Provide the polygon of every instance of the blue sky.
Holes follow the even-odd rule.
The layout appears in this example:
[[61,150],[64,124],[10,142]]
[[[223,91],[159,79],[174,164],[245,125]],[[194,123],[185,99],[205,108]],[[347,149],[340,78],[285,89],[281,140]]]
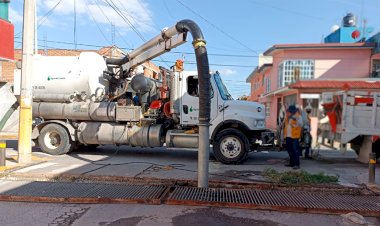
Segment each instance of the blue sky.
[[[245,94],[249,94],[250,86],[245,83],[245,79],[258,63],[257,55],[276,43],[320,43],[323,37],[329,34],[332,25],[336,24],[340,25],[342,17],[348,12],[352,12],[359,17],[359,23],[363,17],[367,20],[367,25],[375,28],[374,34],[380,30],[380,18],[377,14],[380,7],[380,0],[259,0],[236,0],[232,1],[200,0],[107,0],[118,7],[125,19],[119,15],[103,0],[76,0],[76,35],[78,49],[97,49],[101,46],[107,46],[112,45],[112,39],[117,46],[128,49],[137,47],[143,43],[142,39],[147,40],[158,34],[162,28],[174,25],[176,21],[183,19],[192,19],[200,25],[206,39],[211,69],[220,71],[230,91],[235,98]],[[74,49],[74,0],[37,0],[37,9],[39,21],[38,38],[40,47]],[[196,66],[190,63],[196,61],[192,53],[191,43],[188,43],[174,50],[175,53],[166,53],[159,61],[174,61],[178,58],[184,57],[186,70],[194,70]],[[22,25],[22,0],[13,0],[10,5],[10,19],[15,25],[15,47],[21,48],[20,32]],[[48,17],[43,17],[59,2],[60,2]],[[154,62],[160,65],[166,66],[171,64],[164,62]],[[111,23],[115,26],[113,39]],[[137,30],[139,34],[132,30],[130,24]],[[64,44],[59,42],[66,42],[72,44]]]

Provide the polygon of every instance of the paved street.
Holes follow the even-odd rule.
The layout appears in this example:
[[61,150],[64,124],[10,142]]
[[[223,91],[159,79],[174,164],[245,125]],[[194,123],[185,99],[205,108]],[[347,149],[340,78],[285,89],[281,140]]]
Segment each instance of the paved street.
[[[90,150],[73,152],[68,155],[58,156],[53,156],[38,152],[33,152],[37,159],[45,162],[14,171],[14,173],[33,175],[79,175],[102,176],[118,176],[140,178],[174,179],[193,180],[197,180],[197,152],[192,150],[180,150],[159,148],[155,149],[147,148],[142,149],[138,148],[130,148],[126,146],[106,146]],[[262,152],[258,153],[250,153],[248,160],[240,165],[225,165],[215,161],[212,154],[210,164],[210,180],[219,181],[250,182],[256,182],[266,180],[261,175],[264,169],[271,168],[281,171],[291,170],[283,165],[286,163],[287,156],[287,152]],[[348,186],[354,186],[368,182],[368,165],[360,163],[356,161],[356,155],[353,151],[341,152],[334,150],[325,149],[320,151],[320,155],[316,159],[312,160],[301,159],[301,168],[309,172],[314,173],[323,172],[330,175],[339,175],[339,183]],[[8,148],[7,155],[9,160],[6,164],[11,165],[16,163],[11,161],[11,157],[18,155],[14,149]],[[380,170],[378,166],[377,171],[377,176],[376,181],[380,185]]]
[[[0,216],[2,224],[7,225],[155,225],[290,225],[340,225],[342,218],[338,215],[329,215],[248,210],[244,209],[157,205],[133,204],[54,204],[40,203],[0,202],[1,212]],[[34,153],[35,159],[42,162],[35,165],[16,170],[12,174],[26,175],[40,177],[52,175],[81,175],[104,176],[118,176],[138,178],[176,179],[197,180],[197,152],[190,150],[143,149],[123,147],[108,146],[86,151],[78,151],[62,156],[51,156],[35,151]],[[248,160],[243,165],[224,165],[216,162],[211,155],[210,170],[210,181],[255,182],[265,180],[261,174],[263,170],[270,167],[281,171],[288,170],[284,165],[287,157],[287,152],[263,152],[259,153],[251,153]],[[331,150],[321,150],[318,158],[314,160],[301,160],[302,168],[310,172],[324,172],[331,175],[339,175],[339,183],[349,186],[356,186],[366,182],[368,169],[367,165],[355,162],[356,154],[351,151],[345,153]],[[13,158],[17,153],[10,147],[7,151],[8,165],[15,165]],[[366,220],[375,225],[380,225],[380,219],[366,217]],[[377,183],[379,183],[380,173],[377,168]]]
[[[154,225],[158,226],[163,225],[191,226],[200,225],[219,225],[223,226],[234,225],[250,225],[273,226],[281,225],[298,226],[305,226],[303,225],[315,226],[326,225],[324,226],[338,225],[341,220],[341,216],[298,213],[288,213],[268,211],[258,211],[242,209],[211,208],[182,206],[149,205],[127,204],[92,205],[84,204],[59,204],[0,202],[0,206],[1,212],[0,217],[2,225],[27,225],[31,226],[38,225],[73,225],[84,226],[88,225],[111,226],[124,225],[133,226]],[[372,218],[365,218],[374,225],[380,225],[380,219]]]

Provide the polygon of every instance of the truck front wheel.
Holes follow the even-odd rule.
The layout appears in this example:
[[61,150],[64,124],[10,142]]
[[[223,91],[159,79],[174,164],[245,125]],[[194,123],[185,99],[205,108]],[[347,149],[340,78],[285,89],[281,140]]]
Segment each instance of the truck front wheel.
[[54,155],[60,155],[65,154],[71,151],[74,146],[72,142],[66,129],[61,126],[57,124],[49,124],[45,126],[42,129],[38,138],[38,143],[42,151],[49,154]]
[[240,131],[236,129],[225,129],[218,133],[214,141],[213,147],[213,151],[216,159],[220,162],[226,164],[237,164],[242,162],[246,159],[249,149],[249,142],[246,136]]

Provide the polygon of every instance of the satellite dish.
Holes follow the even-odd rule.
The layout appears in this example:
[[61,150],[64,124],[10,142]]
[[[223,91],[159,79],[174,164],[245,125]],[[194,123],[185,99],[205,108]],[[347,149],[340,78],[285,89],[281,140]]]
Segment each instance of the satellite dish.
[[331,32],[333,32],[337,31],[340,27],[339,25],[333,25],[331,28]]

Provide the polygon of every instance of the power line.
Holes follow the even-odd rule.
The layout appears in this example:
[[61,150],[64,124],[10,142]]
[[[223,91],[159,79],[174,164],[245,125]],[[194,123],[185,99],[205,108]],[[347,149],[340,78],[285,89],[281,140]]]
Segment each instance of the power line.
[[[254,68],[258,66],[256,65],[249,65],[231,64],[225,64],[209,63],[210,66],[230,67],[245,68]],[[175,63],[175,61],[160,60],[150,60],[154,62],[170,63],[174,65]],[[50,49],[68,50],[69,49],[56,48],[58,47],[45,46],[39,45],[39,47],[47,47]],[[197,63],[193,61],[185,61],[184,64],[196,65]],[[326,68],[314,67],[314,70],[328,70],[332,68]],[[350,68],[346,70],[348,71],[363,70],[359,68],[355,69]],[[82,52],[85,50],[74,50],[72,51]],[[17,43],[23,43],[20,41],[14,41]],[[72,42],[67,44],[71,44],[72,46]],[[46,42],[50,42],[52,41],[48,41]],[[345,70],[340,70],[343,71]]]
[[[258,58],[261,56],[257,55],[245,55],[233,54],[213,53],[208,53],[209,56],[224,57],[248,58]],[[309,56],[305,56],[301,58],[297,59],[285,57],[278,57],[274,56],[276,57],[272,57],[273,59],[294,60],[301,60],[305,59],[316,60],[336,60],[339,58],[312,57],[311,59]],[[102,48],[105,46],[92,44],[77,43],[78,46],[94,47],[98,48]],[[194,55],[194,53],[192,52],[171,51],[170,51],[166,53],[173,54],[177,54]],[[53,41],[51,40],[46,42],[58,44],[72,45],[75,44],[71,42],[59,41]],[[343,57],[345,58],[340,58],[338,59],[345,60],[350,60],[354,61],[358,60],[362,61],[362,57]],[[118,48],[123,49],[129,51],[133,50],[132,48],[120,47]],[[15,39],[20,39],[20,37],[15,37]],[[38,39],[38,41],[44,41],[46,40],[42,40]]]
[[194,14],[198,16],[203,20],[209,24],[217,30],[232,40],[236,42],[247,49],[257,54],[258,54],[257,52],[249,47],[243,43],[226,32],[214,24],[212,23],[204,17],[192,9],[188,6],[184,4],[181,0],[176,0],[176,1],[188,10]]
[[[37,30],[46,20],[54,11],[57,7],[62,1],[63,0],[59,0],[51,9],[44,14],[44,16],[42,16],[38,23]],[[14,36],[17,37],[23,32],[21,31],[19,32]]]
[[[114,24],[112,22],[107,15],[107,13],[106,15],[103,9],[102,9],[98,0],[93,0],[93,4],[94,2],[95,4],[99,9],[104,16],[110,24]],[[128,47],[131,48],[131,46],[124,38],[119,32],[120,31],[115,29],[119,35]]]
[[[214,66],[232,67],[234,67],[252,68],[255,66],[249,65],[244,65],[228,64],[217,64],[209,63],[209,65]],[[176,61],[171,61],[155,60],[150,60],[154,62],[155,62],[172,63],[174,66],[175,62]],[[198,63],[191,61],[186,61],[183,63],[188,64],[195,65]]]
[[106,36],[98,23],[95,19],[89,7],[87,6],[89,5],[87,0],[85,0],[87,4],[85,4],[86,7],[92,19],[92,20],[96,25],[98,29],[102,35],[105,40],[109,43],[110,43],[110,42]]
[[[136,19],[136,17],[126,9],[123,3],[119,0],[117,0],[120,4],[124,10],[132,19],[136,24],[141,23],[149,26],[150,27],[151,27],[149,23],[148,23],[143,20]],[[160,32],[161,31],[158,27],[159,27],[154,21],[150,14],[149,13],[145,13],[154,24],[156,27],[153,27],[155,30]],[[138,0],[136,0],[140,7],[146,11],[148,11],[148,9]]]
[[112,0],[104,0],[122,19],[129,25],[129,26],[139,37],[142,41],[146,42],[146,39],[144,37],[135,27],[130,21],[120,10],[115,4]]

